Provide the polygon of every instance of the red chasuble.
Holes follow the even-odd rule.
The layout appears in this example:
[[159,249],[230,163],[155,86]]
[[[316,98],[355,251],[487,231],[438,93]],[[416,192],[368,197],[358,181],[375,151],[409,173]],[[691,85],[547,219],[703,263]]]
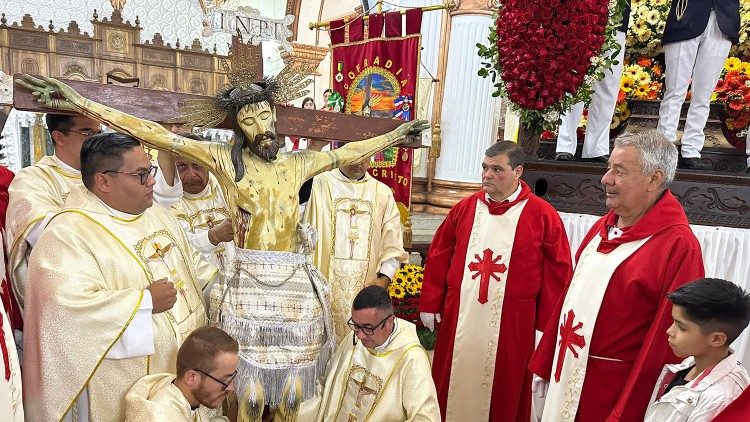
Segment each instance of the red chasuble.
[[[517,223],[510,257],[507,263],[507,272],[498,336],[489,420],[506,422],[517,421],[528,422],[530,418],[531,391],[531,374],[526,368],[534,349],[534,331],[543,329],[554,312],[555,306],[572,274],[570,248],[561,218],[550,204],[532,194],[527,185],[521,180],[522,190],[516,201],[505,203],[489,203],[489,214],[501,215],[516,204],[526,201]],[[442,321],[439,327],[432,370],[442,415],[445,420],[458,317],[460,308],[461,284],[464,277],[467,250],[478,201],[486,201],[484,192],[480,191],[455,205],[435,234],[428,253],[419,308],[420,312],[441,313]],[[472,397],[465,396],[460,398],[466,406],[472,406]],[[460,395],[462,391],[452,391],[450,395]]]
[[[10,320],[10,324],[12,328],[22,329],[22,321],[19,307],[11,290],[11,285],[8,281],[9,279],[7,271],[7,253],[3,255],[5,262],[4,268],[6,268],[5,273],[0,275],[0,306],[3,306]],[[4,239],[5,235],[5,217],[9,199],[8,192],[8,188],[15,175],[4,166],[0,166],[0,222],[2,225],[0,233]]]
[[[616,225],[617,215],[611,210],[592,227],[585,237],[577,253],[577,258],[594,236],[602,237],[597,251],[604,253],[614,250],[620,244],[652,236],[649,240],[619,265],[610,279],[594,327],[576,420],[581,422],[596,421],[642,421],[655,383],[664,364],[681,362],[672,352],[668,344],[666,330],[672,324],[670,304],[665,295],[686,283],[705,276],[700,246],[690,227],[682,206],[668,190],[651,209],[634,225],[623,230],[623,235],[616,239],[608,240],[608,227]],[[561,299],[528,368],[545,379],[550,379],[558,335],[558,322],[562,304]],[[592,284],[608,280],[591,280]]]
[[750,388],[746,388],[741,395],[737,398],[726,408],[718,415],[714,418],[712,422],[727,422],[750,421]]

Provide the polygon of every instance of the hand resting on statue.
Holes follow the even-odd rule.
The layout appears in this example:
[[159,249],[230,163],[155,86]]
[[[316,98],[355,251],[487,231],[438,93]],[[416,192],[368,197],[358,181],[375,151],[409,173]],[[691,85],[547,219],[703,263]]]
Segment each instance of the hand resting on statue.
[[176,302],[177,298],[177,291],[175,288],[173,283],[168,281],[165,277],[154,282],[147,288],[151,294],[152,300],[152,314],[160,313],[171,309]]
[[228,242],[234,240],[234,232],[232,224],[229,219],[225,219],[219,224],[211,228],[208,233],[209,240],[211,244],[215,246],[222,242]]

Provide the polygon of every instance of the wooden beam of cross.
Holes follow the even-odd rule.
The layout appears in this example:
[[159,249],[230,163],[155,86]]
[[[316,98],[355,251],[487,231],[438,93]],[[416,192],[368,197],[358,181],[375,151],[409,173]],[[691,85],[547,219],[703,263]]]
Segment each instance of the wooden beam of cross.
[[[364,140],[388,133],[404,123],[402,120],[377,118],[324,111],[306,109],[290,106],[276,106],[276,130],[278,135],[284,136],[347,142]],[[106,85],[94,82],[67,80],[60,79],[84,97],[136,117],[162,123],[184,123],[180,118],[180,108],[184,101],[209,98],[204,96],[114,85]],[[17,110],[41,112],[50,111],[37,102],[27,89],[18,88],[13,90],[13,105]],[[400,146],[416,148],[421,146],[421,138],[417,136],[416,140]],[[217,127],[221,128],[232,129],[228,119]],[[22,75],[14,74],[14,80],[20,79]],[[54,113],[64,113],[55,109]]]

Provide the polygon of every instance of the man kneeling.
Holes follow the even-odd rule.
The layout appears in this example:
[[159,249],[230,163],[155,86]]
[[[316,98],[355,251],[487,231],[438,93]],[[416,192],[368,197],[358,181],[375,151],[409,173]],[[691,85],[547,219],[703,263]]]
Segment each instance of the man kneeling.
[[221,414],[221,406],[228,393],[235,390],[234,379],[237,374],[238,350],[238,342],[219,328],[204,326],[192,332],[179,349],[177,357],[177,376],[165,373],[149,375],[142,378],[133,386],[126,396],[126,421],[227,421]]
[[302,404],[299,421],[317,421],[366,420],[374,422],[417,421],[440,421],[440,416],[435,387],[431,377],[430,364],[426,351],[420,344],[414,324],[394,316],[390,297],[384,288],[373,284],[361,290],[354,299],[348,325],[354,332],[351,339],[347,337],[342,340],[328,365],[324,386],[315,397]]

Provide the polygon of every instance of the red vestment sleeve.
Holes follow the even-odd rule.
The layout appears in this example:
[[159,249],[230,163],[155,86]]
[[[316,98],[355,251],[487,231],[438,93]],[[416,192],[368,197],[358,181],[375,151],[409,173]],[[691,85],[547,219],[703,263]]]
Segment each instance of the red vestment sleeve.
[[741,395],[731,403],[718,415],[713,420],[713,422],[729,422],[746,421],[750,420],[750,388],[745,388]]
[[633,421],[642,421],[655,384],[665,362],[675,363],[681,361],[673,353],[668,344],[666,331],[672,323],[671,310],[671,303],[666,299],[666,295],[688,282],[704,277],[704,268],[700,248],[690,248],[686,247],[673,255],[671,261],[673,265],[668,271],[665,278],[664,288],[661,295],[663,299],[634,364],[627,381],[618,399],[616,406],[608,418],[606,422]]
[[419,312],[442,313],[447,289],[447,277],[454,253],[456,242],[456,216],[459,206],[454,206],[438,229],[431,243],[426,260],[422,288],[419,305]]
[[544,331],[551,317],[556,320],[560,312],[555,313],[555,309],[558,303],[563,297],[563,293],[573,274],[570,247],[564,226],[557,212],[552,209],[552,213],[546,214],[549,227],[546,231],[542,247],[543,259],[542,278],[539,296],[537,303],[537,309],[535,329],[539,331]]

